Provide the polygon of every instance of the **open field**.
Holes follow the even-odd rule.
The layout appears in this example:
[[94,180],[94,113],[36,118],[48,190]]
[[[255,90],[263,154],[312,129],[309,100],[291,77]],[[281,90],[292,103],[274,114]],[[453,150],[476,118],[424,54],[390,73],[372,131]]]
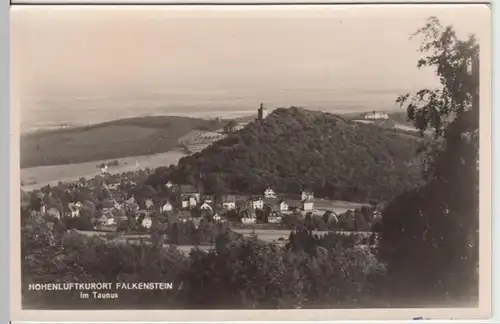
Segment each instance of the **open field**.
[[218,140],[223,138],[226,136],[218,132],[214,132],[197,130],[193,130],[181,137],[178,141],[179,144],[185,144],[187,145],[191,144],[210,143],[214,141],[214,140]]
[[[224,136],[219,133],[227,122],[227,120],[213,120],[174,116],[150,116],[121,119],[87,126],[60,128],[21,135],[20,150],[20,163],[22,168],[87,162],[92,161],[117,159],[132,156],[152,155],[169,151],[176,147],[181,143],[185,144],[191,152],[196,152]],[[391,113],[389,118],[397,124],[394,128],[404,131],[414,131],[414,127],[404,122],[404,118],[398,113]],[[254,115],[238,118],[237,122],[246,123],[254,119]],[[349,119],[359,119],[360,113],[343,115]],[[370,121],[358,120],[365,123]]]
[[143,117],[117,120],[100,124],[82,127],[60,129],[22,135],[20,142],[20,160],[21,168],[87,162],[92,161],[117,159],[132,156],[142,156],[168,152],[177,146],[179,138],[194,130],[211,132],[221,128],[226,121],[220,120],[208,120],[193,118],[170,116],[156,116],[152,117]]
[[[417,132],[417,129],[413,126],[407,124],[403,124],[395,122],[393,128],[398,129],[405,131],[413,132]],[[356,122],[368,124],[374,124],[375,122],[371,120],[353,120]]]
[[[48,184],[55,184],[60,181],[75,181],[82,177],[88,178],[98,175],[102,171],[96,166],[105,161],[104,159],[99,161],[95,161],[80,163],[62,165],[42,166],[21,169],[20,174],[21,181],[26,184],[21,188],[24,190],[32,190],[43,187]],[[172,151],[164,153],[132,157],[127,157],[118,159],[120,165],[108,167],[109,173],[119,173],[133,171],[137,170],[136,162],[139,161],[140,168],[155,168],[161,166],[167,166],[170,164],[176,164],[185,154],[179,151]]]
[[[115,166],[109,166],[108,171],[113,174],[137,170],[136,163],[139,162],[140,168],[154,168],[177,163],[179,159],[188,154],[200,151],[215,141],[224,137],[217,132],[220,122],[191,118],[167,116],[160,116],[155,118],[147,117],[123,119],[91,126],[53,130],[22,136],[21,141],[21,180],[24,184],[23,189],[31,190],[62,181],[73,181],[83,177],[93,177],[99,174],[101,170],[96,167],[102,163],[117,160],[119,164]],[[187,147],[188,151],[178,148],[178,144],[183,144]],[[136,154],[141,152],[152,154]]]
[[[415,133],[417,132],[416,128],[407,121],[407,115],[406,111],[401,112],[388,112],[389,119],[393,124],[392,128],[398,130]],[[376,124],[376,122],[372,120],[364,120],[364,113],[351,113],[353,114],[348,114],[342,115],[346,118],[359,123],[370,124]]]
[[[78,231],[78,233],[88,236],[100,236],[104,238],[107,237],[110,242],[123,243],[138,243],[141,239],[148,243],[150,238],[150,234],[121,234],[113,232],[84,231]],[[191,245],[175,245],[178,250],[185,255],[189,254],[194,247],[203,251],[208,251],[215,247],[211,245],[201,245],[197,246]],[[167,244],[163,244],[163,248],[168,248],[174,245]]]
[[[284,244],[293,230],[287,229],[273,229],[231,228],[235,232],[241,234],[245,237],[249,237],[254,234],[257,235],[258,239],[264,242],[271,243]],[[140,242],[142,240],[148,242],[150,238],[150,234],[121,234],[113,232],[83,231],[78,231],[78,232],[87,236],[99,236],[108,238],[110,242],[125,243],[129,243]],[[336,231],[336,233],[347,235],[361,235],[368,237],[373,233],[369,232],[358,232]],[[187,255],[195,245],[180,245],[175,246],[178,250]],[[200,245],[196,247],[206,252],[215,246],[209,245]],[[318,235],[323,235],[328,233],[331,231],[314,231],[311,233]],[[166,249],[171,246],[170,244],[163,244]]]
[[201,151],[211,144],[226,137],[226,135],[222,134],[222,129],[214,131],[206,131],[194,130],[181,137],[178,141],[178,144],[183,147],[186,151],[186,153],[195,153]]
[[252,234],[256,234],[259,239],[266,242],[270,242],[283,241],[287,240],[291,230],[284,229],[282,230],[260,229],[238,229],[234,228],[233,231],[237,233],[241,234],[247,237],[251,236]]
[[357,208],[360,208],[364,206],[368,206],[368,204],[365,204],[353,202],[340,201],[334,200],[330,200],[315,198],[314,205],[315,208],[321,211],[326,210],[324,211],[329,210],[339,214],[343,213],[349,210],[353,210]]
[[[259,239],[266,242],[271,242],[282,243],[287,240],[292,230],[286,229],[273,230],[271,229],[239,229],[233,228],[232,230],[237,233],[239,233],[247,237],[251,236],[252,234],[256,234]],[[336,233],[347,235],[363,235],[368,237],[373,233],[369,232],[354,232],[340,231],[336,231]],[[313,231],[313,234],[322,235],[329,233],[331,231]]]

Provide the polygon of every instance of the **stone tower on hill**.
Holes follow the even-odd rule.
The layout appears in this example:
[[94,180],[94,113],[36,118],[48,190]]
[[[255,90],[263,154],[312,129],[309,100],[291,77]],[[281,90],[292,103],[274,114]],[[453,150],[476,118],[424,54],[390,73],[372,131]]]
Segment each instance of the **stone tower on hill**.
[[261,102],[260,107],[258,110],[258,118],[256,119],[261,120],[262,120],[266,118],[267,116],[267,108],[264,107],[263,102],[262,104]]

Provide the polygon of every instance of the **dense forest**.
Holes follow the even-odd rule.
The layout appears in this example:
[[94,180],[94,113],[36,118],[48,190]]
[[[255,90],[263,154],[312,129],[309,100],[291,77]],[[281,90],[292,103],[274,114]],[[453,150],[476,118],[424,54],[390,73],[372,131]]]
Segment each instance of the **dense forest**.
[[88,126],[39,132],[23,135],[20,141],[20,158],[21,168],[33,167],[44,165],[55,165],[103,160],[132,156],[146,155],[166,152],[177,146],[179,138],[192,130],[216,130],[223,127],[225,121],[172,116],[150,116],[122,119]]
[[245,128],[213,144],[201,152],[181,159],[177,167],[159,169],[147,182],[153,186],[159,187],[168,179],[177,182],[196,182],[201,178],[206,192],[216,193],[227,192],[261,193],[266,187],[271,186],[278,192],[297,193],[306,187],[313,189],[316,195],[329,198],[354,201],[385,200],[413,187],[420,181],[420,174],[416,152],[420,141],[415,137],[386,130],[374,125],[358,124],[336,115],[293,107],[288,109],[282,108],[277,109],[265,119],[252,122]]

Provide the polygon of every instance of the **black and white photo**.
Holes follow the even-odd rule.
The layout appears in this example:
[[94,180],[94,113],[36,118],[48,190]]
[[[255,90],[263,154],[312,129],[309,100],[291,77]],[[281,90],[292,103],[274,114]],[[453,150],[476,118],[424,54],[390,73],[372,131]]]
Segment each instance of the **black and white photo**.
[[484,5],[424,5],[232,6],[23,6],[11,8],[12,84],[18,117],[19,159],[19,206],[16,217],[19,252],[19,298],[22,311],[245,310],[483,309],[490,287],[489,260],[490,230],[489,165],[483,121],[489,122],[489,99],[483,95],[489,88],[491,9]]

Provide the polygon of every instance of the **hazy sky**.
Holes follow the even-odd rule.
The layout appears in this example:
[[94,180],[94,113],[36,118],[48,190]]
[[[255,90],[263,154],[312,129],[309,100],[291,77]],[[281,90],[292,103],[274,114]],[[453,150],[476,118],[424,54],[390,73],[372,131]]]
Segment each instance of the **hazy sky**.
[[90,100],[108,102],[134,101],[147,103],[152,97],[171,98],[182,96],[195,100],[215,94],[222,98],[229,92],[233,96],[249,94],[271,96],[274,91],[317,91],[339,96],[350,91],[395,92],[412,89],[435,82],[431,71],[420,71],[416,68],[418,40],[409,41],[409,35],[423,25],[427,16],[437,16],[443,24],[452,24],[462,36],[473,33],[481,40],[481,32],[490,28],[490,9],[481,5],[407,5],[373,6],[320,6],[295,9],[291,7],[216,7],[201,9],[174,7],[25,7],[11,9],[12,59],[12,78],[24,109],[36,108],[53,101],[69,102]]

